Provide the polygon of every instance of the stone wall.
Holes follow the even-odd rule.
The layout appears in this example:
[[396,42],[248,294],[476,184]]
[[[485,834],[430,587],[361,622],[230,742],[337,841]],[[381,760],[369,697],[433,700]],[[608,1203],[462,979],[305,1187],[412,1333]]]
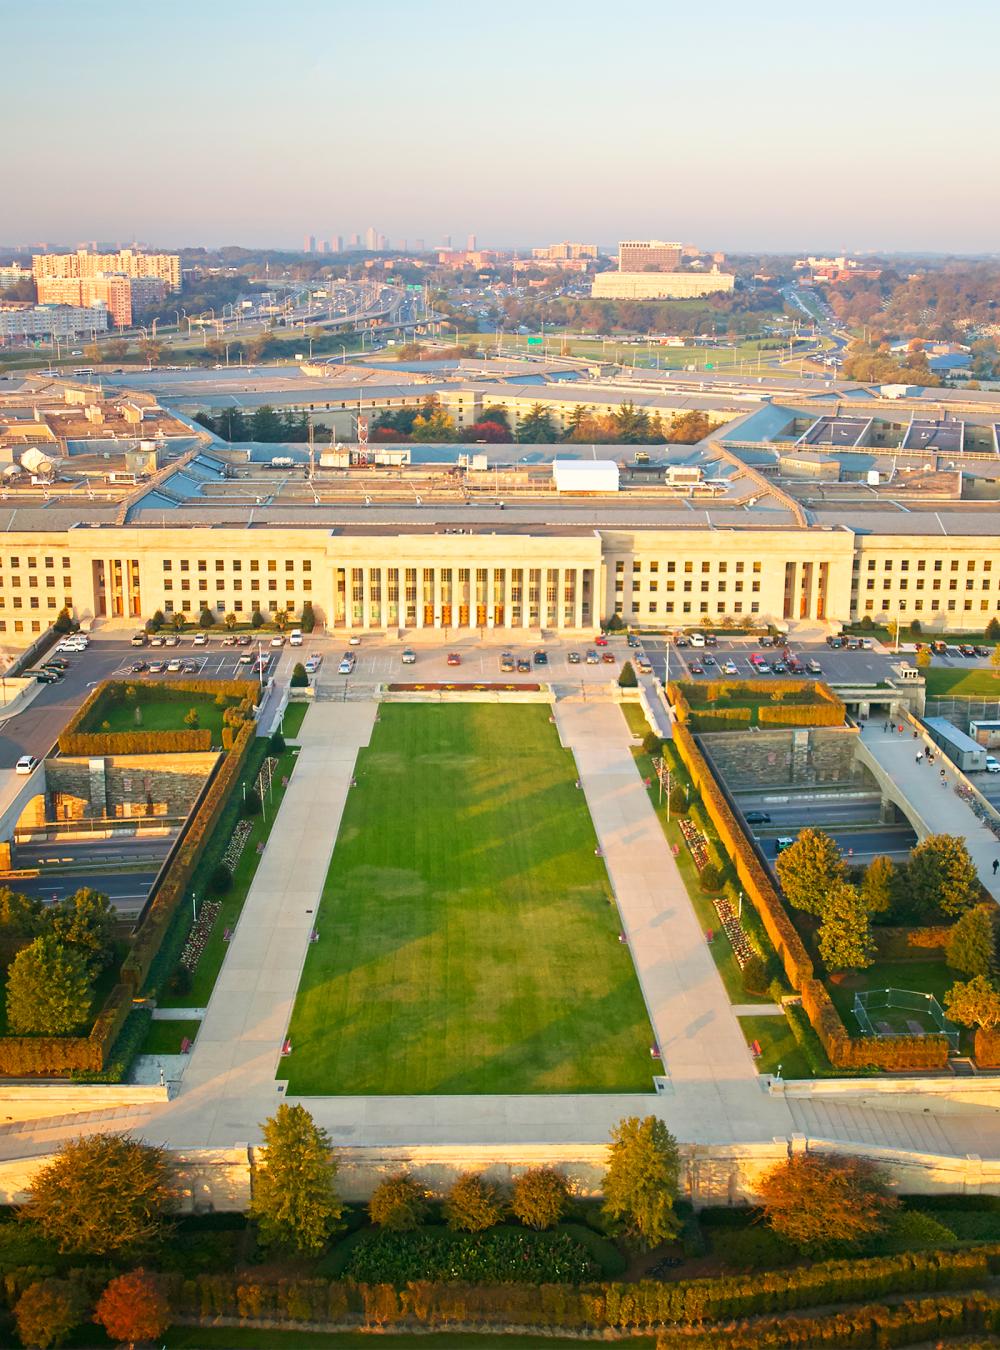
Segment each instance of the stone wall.
[[799,728],[770,730],[705,733],[699,740],[713,766],[731,791],[753,788],[784,788],[822,785],[874,789],[875,783],[867,768],[856,759],[857,732],[848,728]]
[[[1000,1194],[1000,1160],[986,1160],[974,1155],[955,1157],[794,1136],[745,1145],[681,1145],[681,1194],[696,1206],[749,1204],[756,1201],[760,1179],[771,1166],[796,1152],[849,1154],[870,1159],[886,1172],[893,1187],[901,1192],[920,1194]],[[588,1197],[599,1194],[607,1159],[606,1146],[562,1145],[440,1146],[337,1149],[339,1191],[346,1200],[364,1202],[383,1177],[404,1169],[440,1196],[463,1171],[483,1172],[498,1182],[508,1184],[516,1174],[533,1166],[555,1166],[567,1176],[575,1193]],[[251,1200],[253,1163],[264,1151],[243,1145],[227,1149],[187,1149],[171,1151],[180,1190],[182,1212],[245,1211]],[[52,1158],[48,1155],[0,1161],[0,1204],[21,1203],[35,1173]]]
[[[187,816],[219,756],[212,752],[204,753],[93,757],[56,757],[46,761],[46,781],[49,798],[50,819],[95,818],[146,814],[147,793],[154,803],[154,814],[181,817]],[[18,824],[23,828],[29,824],[23,819]]]

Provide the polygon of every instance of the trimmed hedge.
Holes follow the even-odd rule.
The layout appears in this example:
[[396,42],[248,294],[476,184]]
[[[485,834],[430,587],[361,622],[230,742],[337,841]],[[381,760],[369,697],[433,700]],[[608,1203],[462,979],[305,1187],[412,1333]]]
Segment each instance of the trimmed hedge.
[[944,951],[951,930],[949,926],[904,927],[885,927],[873,926],[871,930],[879,959],[892,961],[905,960],[919,960],[925,952],[928,959],[933,959]]
[[[780,683],[762,679],[700,681],[695,687],[705,700],[692,705],[682,683],[671,681],[667,687],[668,696],[680,721],[687,722],[695,718],[700,721],[705,717],[750,721],[752,709],[726,709],[719,706],[719,700],[744,693],[765,695],[767,702],[762,701],[756,710],[758,725],[819,726],[843,726],[846,714],[845,703],[822,682],[809,680],[786,680],[782,678]],[[786,694],[813,694],[820,702],[802,705],[772,702],[777,691]],[[745,713],[745,717],[736,717],[737,713]]]
[[119,983],[112,991],[87,1036],[63,1037],[0,1037],[0,1076],[18,1076],[61,1074],[76,1072],[100,1072],[132,1008],[131,989]]
[[65,726],[58,739],[59,751],[66,755],[185,752],[211,749],[211,732],[207,730],[111,732],[88,732],[82,730],[92,718],[100,715],[100,709],[105,702],[124,702],[126,688],[131,688],[171,699],[185,694],[222,695],[255,705],[261,697],[261,687],[258,681],[245,680],[215,681],[196,679],[172,681],[167,686],[137,679],[104,681],[92,692]]
[[986,1030],[981,1028],[976,1030],[974,1045],[974,1055],[977,1065],[982,1068],[1000,1068],[1000,1030]]
[[937,1035],[888,1037],[850,1036],[824,985],[818,980],[805,981],[801,987],[802,1006],[834,1067],[845,1069],[922,1070],[944,1069],[947,1065],[949,1046],[946,1037]]
[[691,733],[682,723],[674,727],[674,744],[702,800],[722,843],[729,853],[743,889],[751,900],[782,963],[790,984],[796,989],[813,976],[813,964],[770,879],[747,841]]
[[990,1277],[986,1248],[832,1262],[714,1279],[672,1282],[604,1283],[581,1286],[538,1284],[480,1285],[413,1280],[398,1290],[393,1284],[355,1284],[344,1281],[274,1279],[262,1273],[169,1279],[170,1304],[179,1316],[263,1318],[292,1322],[341,1320],[348,1315],[360,1315],[368,1325],[380,1326],[403,1320],[430,1328],[468,1322],[482,1327],[564,1328],[629,1331],[785,1312],[798,1308],[892,1294],[955,1290],[982,1284]]
[[210,785],[176,850],[167,873],[152,900],[136,933],[131,951],[122,964],[122,977],[133,992],[138,992],[176,911],[184,897],[187,886],[207,841],[215,827],[241,772],[243,764],[256,735],[256,724],[251,720],[243,723],[231,749],[218,767]]

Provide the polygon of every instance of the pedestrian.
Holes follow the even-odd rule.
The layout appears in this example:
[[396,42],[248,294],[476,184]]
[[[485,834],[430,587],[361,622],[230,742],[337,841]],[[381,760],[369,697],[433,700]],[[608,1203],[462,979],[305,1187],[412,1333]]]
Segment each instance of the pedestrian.
[[918,752],[915,758],[915,763],[919,764],[923,761],[923,754]]
[[898,727],[898,731],[901,736],[904,732],[904,728],[903,724],[899,724]]
[[994,859],[992,866],[993,873],[994,877],[1000,869],[1000,859]]

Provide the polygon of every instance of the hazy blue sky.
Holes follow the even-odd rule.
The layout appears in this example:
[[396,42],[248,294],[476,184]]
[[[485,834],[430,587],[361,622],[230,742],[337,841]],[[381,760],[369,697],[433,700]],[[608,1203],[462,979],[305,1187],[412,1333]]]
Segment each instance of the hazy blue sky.
[[230,243],[300,247],[304,233],[349,235],[372,224],[396,240],[477,234],[481,244],[525,244],[569,237],[609,243],[626,236],[675,238],[721,248],[882,248],[975,251],[1000,249],[1000,82],[996,76],[1000,11],[986,0],[954,0],[943,6],[911,0],[846,0],[836,5],[658,0],[629,5],[541,0],[483,4],[475,0],[352,0],[53,0],[0,0],[4,116],[0,148],[0,243],[138,238],[159,244]]

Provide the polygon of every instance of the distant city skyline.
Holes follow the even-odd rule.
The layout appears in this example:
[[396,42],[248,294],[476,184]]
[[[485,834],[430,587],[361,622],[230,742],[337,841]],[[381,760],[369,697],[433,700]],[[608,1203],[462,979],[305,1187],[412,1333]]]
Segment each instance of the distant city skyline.
[[[372,227],[392,240],[477,240],[480,248],[526,248],[565,238],[594,238],[607,247],[624,237],[681,239],[726,252],[997,252],[1000,173],[987,131],[996,121],[994,61],[1000,18],[983,0],[956,0],[945,15],[892,0],[873,6],[847,0],[821,24],[787,0],[756,9],[724,0],[710,13],[654,6],[625,22],[588,0],[512,1],[501,26],[451,0],[437,0],[430,13],[398,0],[383,0],[377,12],[337,0],[289,0],[278,11],[261,0],[175,0],[169,15],[120,0],[52,0],[44,27],[31,6],[4,7],[7,106],[31,108],[30,133],[9,137],[4,146],[2,244],[140,238],[157,247],[242,245],[300,250],[304,235],[349,240]],[[168,80],[149,83],[151,53]]]

